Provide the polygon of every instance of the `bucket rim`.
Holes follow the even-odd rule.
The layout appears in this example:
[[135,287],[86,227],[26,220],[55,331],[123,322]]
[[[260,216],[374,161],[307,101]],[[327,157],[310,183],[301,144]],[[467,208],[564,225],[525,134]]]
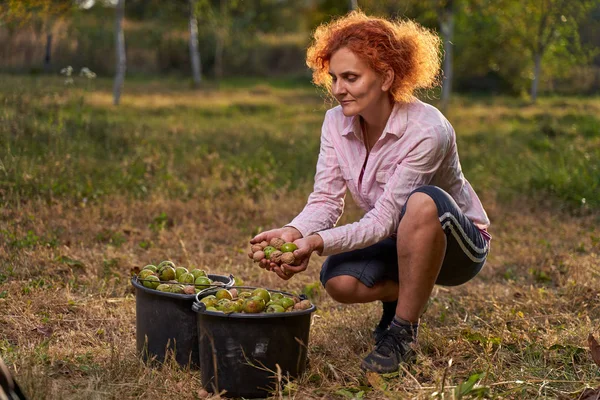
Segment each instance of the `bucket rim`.
[[[163,292],[153,289],[148,288],[144,286],[137,281],[137,275],[131,276],[131,282],[134,287],[143,291],[149,293],[153,295],[172,298],[177,299],[188,300],[192,300],[196,299],[196,294],[179,294],[173,293]],[[219,278],[224,279],[218,281],[228,280],[223,287],[228,289],[233,287],[235,281],[233,275],[229,275],[207,274],[207,276],[212,280],[216,280],[212,277]]]
[[[195,295],[196,299],[192,306],[192,310],[201,315],[206,315],[225,318],[248,319],[286,318],[297,317],[309,314],[311,314],[317,310],[317,308],[311,301],[311,308],[304,310],[300,310],[281,313],[265,313],[263,312],[254,314],[250,313],[235,312],[227,314],[222,312],[206,311],[204,303],[200,303],[200,299],[198,296],[202,295],[202,298],[212,293],[202,292],[200,292]],[[307,298],[304,294],[298,295],[288,292],[265,288],[268,292],[280,293],[291,297],[295,296],[300,298],[305,301]],[[239,288],[243,288],[247,289],[251,288],[255,289],[260,287],[246,286],[234,286],[227,289]]]

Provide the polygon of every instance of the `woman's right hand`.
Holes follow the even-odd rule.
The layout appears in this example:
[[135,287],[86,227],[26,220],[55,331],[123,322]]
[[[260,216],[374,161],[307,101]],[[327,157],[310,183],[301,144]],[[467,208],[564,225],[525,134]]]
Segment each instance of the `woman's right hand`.
[[[297,229],[289,226],[281,228],[266,231],[260,233],[250,240],[250,245],[260,243],[264,241],[270,242],[271,239],[278,237],[282,239],[287,242],[294,242],[294,241],[302,238],[304,236]],[[269,261],[265,258],[259,262],[260,268],[270,269],[270,265]],[[248,257],[252,258],[251,253]]]

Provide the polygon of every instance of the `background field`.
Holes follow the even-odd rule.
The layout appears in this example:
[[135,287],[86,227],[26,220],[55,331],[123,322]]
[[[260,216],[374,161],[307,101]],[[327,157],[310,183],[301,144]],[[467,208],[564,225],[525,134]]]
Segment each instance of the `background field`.
[[[398,376],[366,377],[359,369],[360,360],[372,346],[370,334],[380,315],[379,304],[344,306],[331,301],[317,281],[322,258],[314,257],[307,272],[285,282],[251,264],[246,255],[249,238],[259,230],[284,225],[300,211],[311,188],[323,115],[331,103],[311,85],[291,80],[232,80],[194,90],[175,80],[129,80],[121,108],[112,107],[109,80],[85,81],[81,78],[66,86],[61,78],[0,75],[0,351],[26,391],[33,399],[160,398],[197,398],[199,372],[179,368],[171,363],[155,370],[142,364],[135,355],[135,300],[129,280],[130,268],[170,258],[178,264],[203,266],[213,273],[232,273],[248,284],[308,293],[319,308],[313,320],[309,350],[310,368],[300,380],[277,388],[273,395],[299,399],[476,397],[507,398],[574,398],[584,387],[600,385],[600,375],[587,350],[586,335],[599,332],[600,170],[600,98],[544,97],[535,105],[505,97],[455,97],[447,116],[456,128],[464,172],[482,198],[492,222],[492,250],[484,271],[470,283],[456,288],[436,287],[421,327],[419,361]],[[341,223],[356,220],[361,215],[350,199]],[[477,389],[469,388],[468,382],[477,382]]]

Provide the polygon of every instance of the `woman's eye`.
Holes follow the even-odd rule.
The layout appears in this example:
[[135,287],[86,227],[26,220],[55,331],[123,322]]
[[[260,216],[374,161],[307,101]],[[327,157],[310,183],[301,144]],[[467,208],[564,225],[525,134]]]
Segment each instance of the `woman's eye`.
[[355,76],[350,76],[346,79],[350,82],[355,82],[357,79],[357,77]]

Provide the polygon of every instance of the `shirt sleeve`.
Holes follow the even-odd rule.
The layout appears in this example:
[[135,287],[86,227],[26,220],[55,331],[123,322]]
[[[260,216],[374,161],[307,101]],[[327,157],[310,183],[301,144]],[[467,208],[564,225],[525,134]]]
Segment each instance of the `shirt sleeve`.
[[372,210],[365,214],[362,219],[354,223],[318,232],[324,243],[324,249],[321,255],[332,255],[366,247],[376,243],[388,237],[397,230],[400,220],[401,210],[410,194],[414,189],[429,184],[443,160],[450,146],[449,137],[445,127],[440,126],[431,128],[412,144],[412,148],[404,159],[394,167],[394,171],[385,185],[384,191]]
[[314,187],[313,192],[309,195],[307,203],[302,212],[298,215],[287,225],[298,229],[304,237],[319,231],[329,229],[335,226],[343,212],[346,189],[346,183],[342,175],[332,141],[329,125],[329,111],[325,117],[322,128],[320,150],[316,170]]

